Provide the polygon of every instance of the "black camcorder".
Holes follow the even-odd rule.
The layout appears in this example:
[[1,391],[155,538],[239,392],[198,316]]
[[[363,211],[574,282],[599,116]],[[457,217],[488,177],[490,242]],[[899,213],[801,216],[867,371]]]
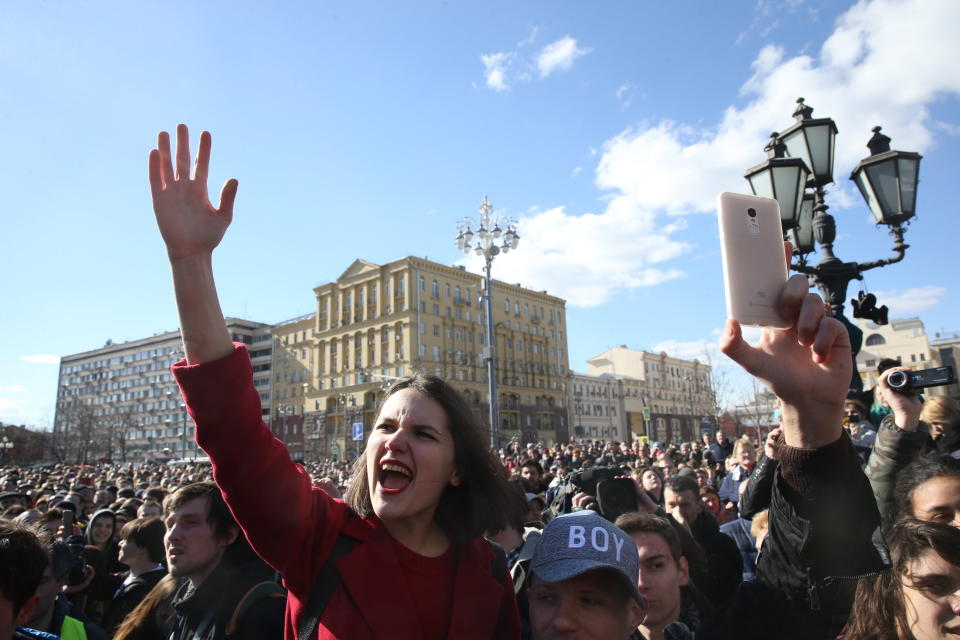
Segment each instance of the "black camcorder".
[[956,380],[953,367],[948,366],[913,371],[897,370],[890,373],[887,378],[887,385],[896,392],[909,392],[916,389],[953,384]]
[[562,490],[558,492],[551,507],[556,515],[570,512],[572,508],[572,498],[577,493],[585,493],[595,498],[597,505],[597,510],[600,515],[611,522],[624,513],[634,512],[638,510],[635,481],[629,477],[629,469],[608,466],[584,469],[571,474]]

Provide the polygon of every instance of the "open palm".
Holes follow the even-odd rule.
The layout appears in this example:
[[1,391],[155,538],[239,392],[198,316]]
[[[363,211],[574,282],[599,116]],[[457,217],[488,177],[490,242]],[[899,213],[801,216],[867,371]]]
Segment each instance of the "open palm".
[[189,134],[186,125],[177,126],[176,173],[171,154],[169,133],[159,133],[157,148],[149,152],[149,176],[156,219],[171,260],[209,255],[219,243],[232,219],[234,201],[238,185],[235,179],[228,180],[222,189],[219,209],[215,208],[209,200],[207,189],[208,168],[212,141],[208,131],[201,134],[195,165],[194,178],[190,178],[190,159]]

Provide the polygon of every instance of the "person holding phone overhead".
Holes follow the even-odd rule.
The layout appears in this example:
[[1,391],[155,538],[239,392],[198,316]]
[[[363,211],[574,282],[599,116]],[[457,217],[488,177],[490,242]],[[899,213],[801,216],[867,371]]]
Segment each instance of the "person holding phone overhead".
[[212,254],[231,222],[238,183],[234,178],[224,184],[218,208],[210,203],[206,186],[211,148],[211,134],[202,132],[191,178],[188,127],[178,125],[176,157],[171,156],[169,135],[163,131],[149,157],[149,175],[156,218],[170,262],[186,357],[172,368],[197,428],[196,440],[213,461],[214,477],[226,501],[256,552],[282,574],[288,593],[284,638],[517,638],[520,632],[517,605],[501,551],[482,539],[483,532],[504,528],[510,510],[510,491],[470,409],[455,390],[437,377],[418,374],[402,380],[387,391],[364,451],[354,466],[346,502],[333,499],[315,486],[262,421],[259,395],[252,383],[252,368],[244,345],[233,344],[222,315],[213,276]]

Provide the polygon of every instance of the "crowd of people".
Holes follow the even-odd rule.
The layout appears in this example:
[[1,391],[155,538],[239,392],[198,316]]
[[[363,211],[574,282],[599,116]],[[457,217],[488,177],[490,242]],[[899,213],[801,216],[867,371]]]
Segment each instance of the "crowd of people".
[[780,425],[758,440],[710,432],[693,442],[514,443],[491,452],[472,408],[442,378],[418,373],[387,390],[364,450],[353,464],[332,460],[295,461],[263,423],[246,348],[230,341],[217,298],[210,259],[231,220],[237,181],[225,183],[219,208],[210,204],[205,187],[212,139],[203,132],[192,177],[187,129],[178,127],[176,156],[164,132],[148,161],[155,213],[170,261],[186,357],[172,368],[211,465],[4,468],[0,520],[0,639],[64,637],[166,640],[384,638],[600,638],[604,639],[817,638],[922,640],[960,636],[960,411],[955,401],[892,391],[885,370],[870,397],[847,393],[852,361],[848,334],[799,275],[789,280],[776,305],[791,330],[765,330],[758,345],[747,345],[735,320],[727,321],[720,349],[778,396]]

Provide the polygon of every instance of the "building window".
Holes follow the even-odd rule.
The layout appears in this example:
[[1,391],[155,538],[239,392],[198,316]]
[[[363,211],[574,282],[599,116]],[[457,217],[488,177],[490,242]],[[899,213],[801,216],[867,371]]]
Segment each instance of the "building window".
[[450,298],[451,294],[451,288],[449,283],[445,283],[445,296]]
[[878,334],[872,334],[866,338],[865,344],[868,346],[884,345],[886,342],[882,335]]
[[510,311],[510,305],[509,298],[505,298],[504,303],[504,309],[505,313],[509,313]]
[[431,296],[435,298],[439,298],[439,285],[438,281],[434,279],[431,284]]
[[425,278],[421,276],[419,278],[419,290],[421,291],[425,291]]
[[438,346],[433,346],[432,349],[432,355],[433,359],[435,362],[439,362],[441,358],[440,353],[440,347]]

